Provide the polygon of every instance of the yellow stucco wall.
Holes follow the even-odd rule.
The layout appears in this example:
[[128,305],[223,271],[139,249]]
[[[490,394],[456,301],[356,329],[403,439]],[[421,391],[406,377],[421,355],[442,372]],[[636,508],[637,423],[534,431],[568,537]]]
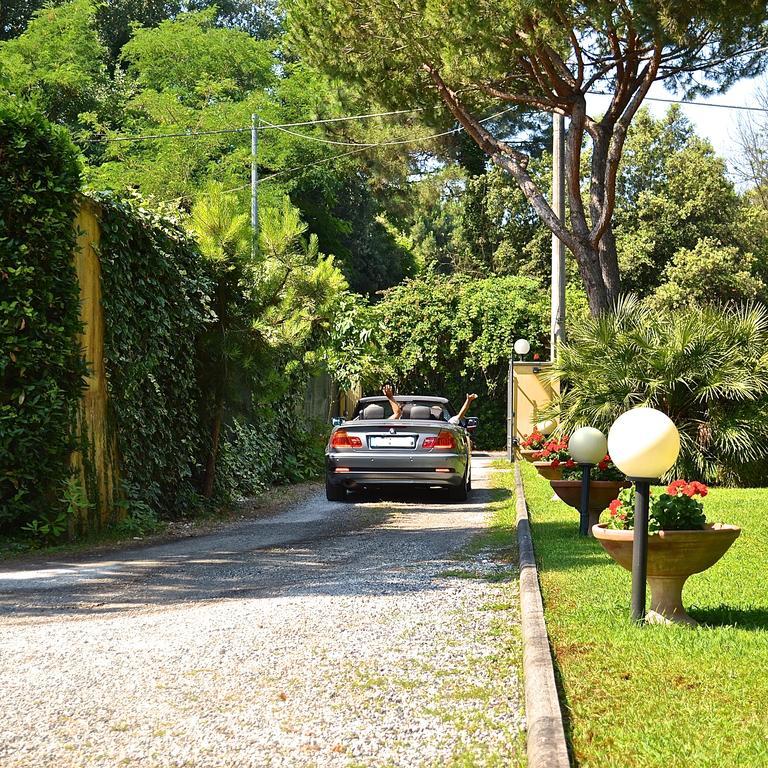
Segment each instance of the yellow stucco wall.
[[119,466],[115,432],[111,430],[104,361],[104,319],[101,298],[101,277],[98,253],[100,230],[96,203],[82,197],[80,210],[75,221],[78,247],[74,255],[74,262],[80,289],[81,317],[84,327],[81,337],[81,344],[89,370],[78,414],[77,429],[77,449],[72,456],[72,466],[79,475],[89,504],[72,523],[74,533],[98,530],[121,516],[125,510],[119,504],[120,497]]
[[544,381],[541,373],[549,368],[550,364],[545,362],[527,363],[514,362],[513,391],[514,437],[520,440],[530,434],[535,424],[542,420],[539,414],[542,408],[551,402],[553,396],[559,392],[559,384]]

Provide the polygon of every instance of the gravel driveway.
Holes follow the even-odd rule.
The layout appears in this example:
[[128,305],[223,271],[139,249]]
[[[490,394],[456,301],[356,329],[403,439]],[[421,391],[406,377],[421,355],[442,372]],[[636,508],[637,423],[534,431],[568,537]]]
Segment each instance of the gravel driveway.
[[316,494],[273,518],[237,523],[216,534],[110,555],[108,559],[69,560],[0,568],[0,767],[91,766],[404,766],[489,766],[517,764],[522,728],[516,574],[487,550],[455,557],[486,526],[492,504],[486,458],[474,458],[474,490],[467,504],[448,504],[429,494],[408,500],[394,496],[336,505]]

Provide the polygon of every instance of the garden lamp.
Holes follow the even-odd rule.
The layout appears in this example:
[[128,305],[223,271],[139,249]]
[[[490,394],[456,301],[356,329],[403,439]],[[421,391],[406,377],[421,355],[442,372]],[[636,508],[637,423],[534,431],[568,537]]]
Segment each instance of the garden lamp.
[[594,427],[583,427],[574,431],[569,440],[568,450],[572,459],[582,467],[582,478],[580,512],[580,521],[579,534],[586,537],[589,533],[589,511],[590,477],[591,468],[602,460],[607,452],[607,441],[605,435]]
[[663,475],[674,465],[680,450],[680,435],[672,420],[665,414],[653,408],[641,407],[629,411],[619,416],[610,429],[608,437],[608,449],[614,463],[636,486],[632,559],[632,619],[640,622],[645,616],[649,508],[650,504],[650,485]]
[[530,350],[530,342],[526,339],[523,338],[516,340],[513,347],[516,354],[517,354],[521,357],[527,355]]
[[[514,396],[513,390],[514,372],[514,358],[510,355],[509,361],[507,395],[507,456],[510,463],[514,457],[514,447],[516,443],[516,439],[514,435],[514,408],[513,404]],[[514,352],[522,358],[530,351],[530,344],[527,339],[521,338],[515,341],[513,347]]]
[[551,419],[549,420],[541,421],[536,423],[534,429],[538,432],[544,436],[548,436],[552,434],[557,426],[557,422]]

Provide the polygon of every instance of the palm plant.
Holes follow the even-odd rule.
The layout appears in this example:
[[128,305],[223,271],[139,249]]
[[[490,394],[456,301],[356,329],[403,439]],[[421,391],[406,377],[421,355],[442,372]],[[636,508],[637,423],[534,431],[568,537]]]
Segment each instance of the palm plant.
[[619,414],[633,407],[650,406],[669,414],[682,435],[679,461],[669,474],[715,482],[734,481],[749,463],[764,459],[768,453],[768,312],[761,305],[691,306],[679,311],[655,311],[632,296],[618,302],[613,312],[585,319],[560,348],[557,362],[550,373],[561,380],[562,391],[549,408],[549,415],[557,417],[564,432],[587,424],[607,431]]
[[299,383],[290,377],[301,377],[303,363],[314,347],[319,347],[329,331],[348,286],[332,259],[318,253],[316,236],[305,237],[307,226],[287,199],[280,206],[264,209],[257,243],[253,243],[249,216],[236,197],[224,190],[220,183],[211,183],[193,206],[190,223],[209,266],[213,284],[211,303],[213,314],[206,333],[200,341],[200,376],[202,386],[207,395],[208,420],[210,424],[209,451],[203,478],[203,494],[209,498],[213,493],[223,425],[227,416],[237,409],[247,409],[253,396],[260,401],[275,400]]

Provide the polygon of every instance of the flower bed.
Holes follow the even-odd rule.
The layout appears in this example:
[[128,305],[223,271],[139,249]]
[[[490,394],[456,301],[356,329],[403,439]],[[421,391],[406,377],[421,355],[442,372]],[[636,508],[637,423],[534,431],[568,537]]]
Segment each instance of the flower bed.
[[[684,627],[635,627],[629,619],[631,573],[615,566],[596,540],[574,537],[572,512],[566,505],[551,502],[551,487],[526,463],[522,468],[545,604],[545,616],[564,691],[564,704],[569,716],[573,751],[581,768],[612,766],[626,768],[687,768],[691,766],[768,766],[768,710],[756,703],[768,700],[768,678],[755,671],[768,668],[768,594],[765,589],[765,553],[768,549],[768,489],[712,489],[707,498],[707,517],[739,525],[746,531],[723,560],[707,571],[690,578],[685,593],[692,617],[710,627],[693,631]],[[498,476],[497,483],[513,488],[514,479],[510,473]]]

